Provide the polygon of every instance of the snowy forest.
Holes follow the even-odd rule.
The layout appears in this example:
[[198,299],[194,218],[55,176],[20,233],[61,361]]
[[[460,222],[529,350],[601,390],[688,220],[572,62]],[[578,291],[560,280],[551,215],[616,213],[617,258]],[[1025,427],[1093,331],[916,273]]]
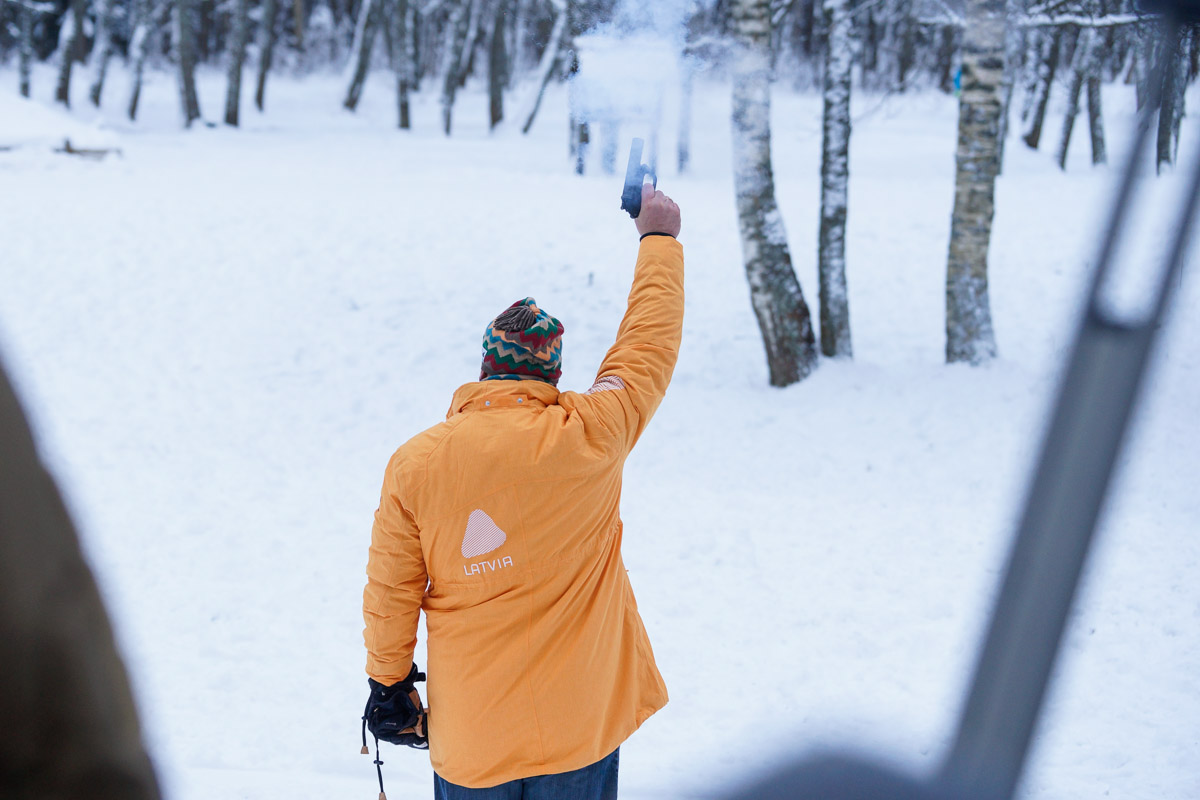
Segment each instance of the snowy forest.
[[[858,2],[697,0],[687,3],[621,3],[617,0],[299,0],[224,0],[5,0],[0,7],[0,59],[17,61],[21,95],[30,96],[30,64],[48,61],[56,66],[55,99],[65,105],[80,101],[100,105],[113,59],[134,75],[130,96],[122,99],[130,119],[136,119],[140,78],[145,66],[178,70],[183,124],[203,118],[238,126],[244,96],[261,112],[268,112],[268,86],[271,73],[303,74],[334,68],[346,71],[345,108],[355,109],[368,70],[386,68],[394,74],[398,128],[409,128],[409,93],[439,92],[446,134],[450,135],[455,93],[471,79],[487,83],[491,125],[505,120],[507,95],[519,84],[569,80],[580,68],[576,39],[598,31],[621,36],[641,30],[666,31],[691,69],[684,74],[730,70],[740,22],[748,14],[764,14],[773,76],[802,89],[845,84],[852,69],[863,91],[898,93],[931,86],[947,93],[959,91],[965,29],[972,14],[1002,15],[1005,23],[989,46],[1003,51],[1002,98],[1005,124],[1016,84],[1023,141],[1035,149],[1041,142],[1050,88],[1057,79],[1068,88],[1067,119],[1052,144],[1061,165],[1071,140],[1074,118],[1084,104],[1094,163],[1106,161],[1099,85],[1114,82],[1136,85],[1139,99],[1148,94],[1153,65],[1162,60],[1172,65],[1164,74],[1167,136],[1159,143],[1159,161],[1173,161],[1185,89],[1200,73],[1200,37],[1187,33],[1175,53],[1161,53],[1162,41],[1152,36],[1158,20],[1135,3],[1070,0],[989,4],[935,0],[877,0]],[[199,65],[226,70],[229,79],[223,112],[202,113],[196,98],[195,71]]]
[[[1134,3],[1058,1],[1041,3],[922,0],[770,0],[642,4],[600,0],[372,0],[282,4],[276,0],[173,0],[71,0],[63,5],[41,0],[4,0],[0,7],[0,58],[17,60],[20,95],[30,97],[32,64],[37,60],[55,66],[54,102],[101,105],[113,63],[129,71],[126,96],[116,99],[135,122],[146,68],[176,72],[182,122],[238,126],[252,94],[255,113],[270,115],[268,91],[272,74],[299,76],[341,70],[345,84],[342,107],[355,111],[371,70],[387,70],[392,77],[396,127],[410,129],[416,93],[436,93],[443,133],[453,135],[456,98],[469,81],[486,89],[489,127],[510,120],[528,134],[548,85],[566,82],[571,90],[568,148],[580,173],[593,139],[606,138],[602,167],[608,174],[616,171],[616,139],[623,110],[606,106],[595,86],[619,81],[621,52],[590,54],[591,42],[654,32],[681,65],[675,163],[681,175],[689,168],[692,84],[699,78],[730,77],[734,80],[738,201],[743,241],[757,243],[745,266],[774,385],[785,386],[810,374],[819,356],[852,357],[844,252],[852,88],[883,97],[929,88],[961,96],[957,194],[947,270],[946,360],[983,363],[997,354],[988,297],[986,267],[994,182],[1001,169],[1009,125],[1020,126],[1020,141],[1033,150],[1046,144],[1062,169],[1085,121],[1092,165],[1108,162],[1101,85],[1133,85],[1139,108],[1149,102],[1159,110],[1155,152],[1159,169],[1176,161],[1187,87],[1200,74],[1200,37],[1187,30],[1173,47],[1156,35],[1161,21]],[[766,109],[772,80],[823,93],[822,205],[819,248],[819,319],[815,325],[792,266],[773,195]],[[200,108],[195,71],[206,66],[227,74],[223,113]],[[1066,92],[1057,128],[1047,119],[1054,85]],[[661,117],[661,91],[643,104]],[[526,101],[517,109],[510,97],[519,92]],[[651,156],[657,160],[657,122]]]
[[[1200,27],[1165,36],[1161,13],[1143,0],[0,0],[0,423],[21,421],[19,437],[0,430],[0,607],[63,620],[82,603],[36,555],[49,539],[17,512],[36,500],[80,543],[70,563],[95,616],[66,645],[109,647],[105,660],[59,654],[24,663],[43,686],[3,721],[29,760],[64,775],[80,764],[78,742],[109,735],[88,725],[50,732],[50,702],[63,686],[103,687],[132,738],[150,795],[182,800],[376,798],[376,767],[362,751],[364,570],[384,471],[398,446],[444,419],[454,389],[478,380],[483,327],[514,300],[530,297],[564,324],[561,390],[591,387],[625,314],[640,239],[619,201],[632,139],[682,216],[685,289],[682,343],[667,395],[623,469],[620,554],[670,699],[620,747],[622,800],[711,800],[806,753],[873,753],[910,776],[937,776],[956,747],[954,732],[1081,322],[1118,191],[1135,202],[1105,298],[1124,311],[1175,237],[1200,154]],[[1102,511],[1014,800],[1111,797],[1192,800],[1199,796],[1200,448],[1200,285],[1187,250]],[[426,752],[384,746],[388,797],[430,797],[433,770]],[[34,603],[9,603],[8,588],[45,579],[50,588]],[[1080,390],[1102,407],[1117,394],[1107,382]],[[17,649],[0,616],[0,663]],[[414,661],[428,668],[423,622]]]

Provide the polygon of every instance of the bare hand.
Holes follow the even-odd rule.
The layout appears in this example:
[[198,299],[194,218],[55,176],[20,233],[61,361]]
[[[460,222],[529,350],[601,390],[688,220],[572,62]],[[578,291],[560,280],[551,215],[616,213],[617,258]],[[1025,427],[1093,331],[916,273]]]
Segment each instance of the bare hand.
[[664,233],[677,238],[681,227],[680,209],[663,191],[658,191],[649,183],[644,183],[642,189],[642,199],[641,210],[635,222],[639,235],[650,233]]

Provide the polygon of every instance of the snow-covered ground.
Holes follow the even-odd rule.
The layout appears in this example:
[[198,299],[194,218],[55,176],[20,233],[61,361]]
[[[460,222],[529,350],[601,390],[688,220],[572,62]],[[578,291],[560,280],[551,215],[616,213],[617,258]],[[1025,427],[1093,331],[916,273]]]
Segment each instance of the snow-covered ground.
[[[148,741],[171,799],[373,797],[375,776],[357,741],[364,688],[360,603],[369,530],[385,462],[401,441],[442,418],[453,389],[476,376],[481,327],[510,301],[530,294],[567,324],[564,388],[587,387],[622,314],[637,239],[618,206],[619,176],[571,174],[566,156],[566,92],[552,90],[531,135],[485,129],[486,99],[476,90],[462,94],[452,139],[441,137],[436,97],[418,96],[414,132],[396,132],[388,80],[374,75],[357,116],[341,112],[338,78],[273,79],[265,117],[246,105],[244,129],[180,128],[172,75],[150,74],[138,125],[122,120],[123,75],[115,76],[103,113],[86,106],[81,80],[70,119],[50,107],[51,73],[39,69],[33,105],[15,96],[16,74],[0,68],[0,144],[22,145],[0,155],[0,350],[32,415],[47,458],[64,485],[118,628],[144,712]],[[732,195],[727,85],[698,88],[690,175],[674,174],[672,98],[665,109],[661,187],[683,208],[689,291],[683,354],[668,398],[627,468],[625,557],[672,701],[622,748],[623,798],[693,798],[787,753],[840,744],[879,749],[911,770],[933,770],[947,747],[1063,358],[1115,169],[1090,167],[1083,128],[1065,174],[1012,136],[998,194],[990,273],[1001,359],[984,369],[942,365],[943,281],[952,192],[956,101],[938,94],[855,98],[848,260],[855,361],[823,364],[807,382],[771,390],[742,271]],[[1200,795],[1200,492],[1196,491],[1200,449],[1200,280],[1186,273],[1109,506],[1021,796],[1193,800]],[[773,146],[779,194],[799,275],[814,309],[821,101],[776,87]],[[424,754],[390,750],[384,772],[392,798],[430,796],[431,772]],[[91,162],[49,150],[74,130],[92,130],[122,154]],[[1111,153],[1121,152],[1132,118],[1127,87],[1106,88]],[[201,107],[216,120],[224,100],[221,74],[201,74]],[[1184,151],[1200,140],[1195,117],[1184,120]]]

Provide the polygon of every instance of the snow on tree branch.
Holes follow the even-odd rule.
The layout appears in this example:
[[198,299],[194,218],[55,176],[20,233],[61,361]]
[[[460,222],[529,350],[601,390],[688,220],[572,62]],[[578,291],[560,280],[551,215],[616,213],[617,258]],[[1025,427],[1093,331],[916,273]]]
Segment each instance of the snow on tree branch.
[[1049,14],[1072,4],[1076,0],[1050,0],[1052,1],[1039,4],[1027,9],[1024,13],[1029,16],[1039,16]]
[[1029,17],[1017,23],[1022,27],[1052,27],[1069,25],[1081,28],[1108,28],[1141,23],[1154,20],[1159,17],[1148,15],[1125,14],[1116,14],[1097,17],[1078,15],[1046,16]]
[[38,0],[5,0],[14,6],[19,8],[23,8],[38,14],[48,14],[55,13],[57,9],[54,3],[48,2],[38,2]]
[[773,11],[771,22],[772,27],[777,27],[791,10],[795,4],[795,0],[785,0],[781,3]]

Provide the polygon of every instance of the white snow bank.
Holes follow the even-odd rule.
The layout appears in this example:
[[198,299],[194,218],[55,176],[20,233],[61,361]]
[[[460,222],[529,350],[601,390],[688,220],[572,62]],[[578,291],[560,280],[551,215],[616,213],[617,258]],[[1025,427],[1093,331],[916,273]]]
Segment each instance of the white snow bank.
[[74,149],[113,149],[118,147],[119,139],[115,133],[104,129],[98,124],[91,125],[75,119],[66,111],[46,106],[23,97],[10,89],[0,89],[0,150],[31,147],[62,148],[67,140]]

